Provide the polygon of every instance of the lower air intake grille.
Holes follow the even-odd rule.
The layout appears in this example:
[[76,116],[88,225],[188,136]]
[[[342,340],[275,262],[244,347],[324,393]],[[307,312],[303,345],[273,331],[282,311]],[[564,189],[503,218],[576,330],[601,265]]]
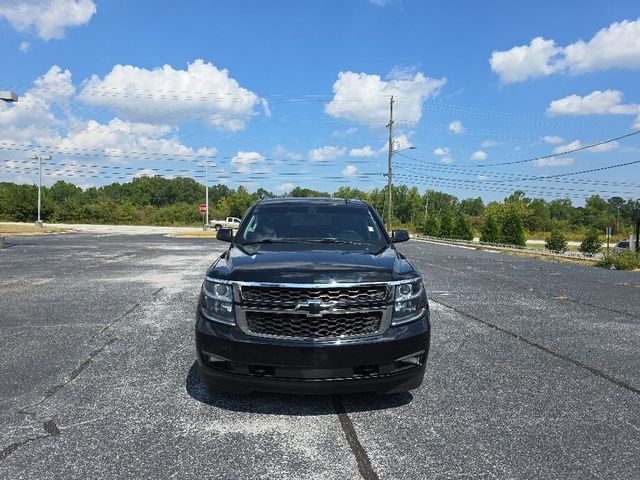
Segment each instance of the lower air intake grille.
[[382,312],[349,313],[343,314],[327,314],[317,317],[295,314],[280,313],[246,312],[247,329],[253,334],[291,338],[327,338],[361,336],[375,334],[380,328]]

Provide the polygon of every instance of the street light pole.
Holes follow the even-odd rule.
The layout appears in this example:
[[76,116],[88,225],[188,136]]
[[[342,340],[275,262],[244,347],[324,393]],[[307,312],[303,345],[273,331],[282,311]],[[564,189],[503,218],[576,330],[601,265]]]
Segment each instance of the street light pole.
[[43,224],[41,217],[41,198],[42,176],[42,161],[45,160],[52,161],[52,156],[43,157],[38,155],[34,155],[31,159],[38,160],[39,164],[39,180],[38,185],[37,208],[37,219],[35,223],[36,227],[42,228]]
[[205,203],[207,207],[206,212],[206,225],[210,224],[209,223],[209,192],[208,171],[208,163],[205,163],[205,181],[206,185],[205,194]]
[[205,214],[205,222],[203,226],[203,230],[207,230],[209,223],[209,191],[208,170],[209,166],[215,167],[217,164],[210,164],[206,161],[201,165],[205,167],[205,204],[207,208]]

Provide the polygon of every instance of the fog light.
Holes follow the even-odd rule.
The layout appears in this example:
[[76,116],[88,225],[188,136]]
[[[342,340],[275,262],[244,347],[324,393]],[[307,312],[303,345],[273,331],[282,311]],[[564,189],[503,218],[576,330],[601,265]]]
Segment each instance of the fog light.
[[397,360],[396,359],[395,364],[394,373],[411,368],[419,367],[423,364],[424,352],[420,352]]
[[222,357],[219,357],[215,355],[204,352],[202,352],[202,357],[207,365],[214,368],[226,370],[230,370],[232,369],[230,361]]

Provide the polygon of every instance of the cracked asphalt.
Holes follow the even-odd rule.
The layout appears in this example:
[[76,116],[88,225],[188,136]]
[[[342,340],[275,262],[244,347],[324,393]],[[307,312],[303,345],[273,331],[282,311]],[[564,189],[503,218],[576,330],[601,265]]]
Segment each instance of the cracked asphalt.
[[0,257],[0,479],[188,478],[369,478],[608,478],[638,478],[640,460],[640,274],[550,262],[413,241],[398,247],[424,274],[432,308],[432,347],[424,385],[411,393],[386,397],[367,395],[312,397],[260,394],[245,396],[209,394],[199,382],[194,362],[193,313],[204,270],[226,246],[211,239],[166,238],[161,235],[119,235],[67,234],[32,237],[10,237]]

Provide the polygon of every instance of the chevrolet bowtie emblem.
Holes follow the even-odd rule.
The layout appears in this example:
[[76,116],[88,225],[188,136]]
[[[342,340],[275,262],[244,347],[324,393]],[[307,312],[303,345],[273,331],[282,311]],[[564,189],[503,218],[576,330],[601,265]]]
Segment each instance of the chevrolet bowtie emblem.
[[297,312],[306,312],[307,316],[321,316],[323,313],[330,312],[332,304],[327,302],[323,302],[320,300],[310,299],[297,304],[294,310]]

